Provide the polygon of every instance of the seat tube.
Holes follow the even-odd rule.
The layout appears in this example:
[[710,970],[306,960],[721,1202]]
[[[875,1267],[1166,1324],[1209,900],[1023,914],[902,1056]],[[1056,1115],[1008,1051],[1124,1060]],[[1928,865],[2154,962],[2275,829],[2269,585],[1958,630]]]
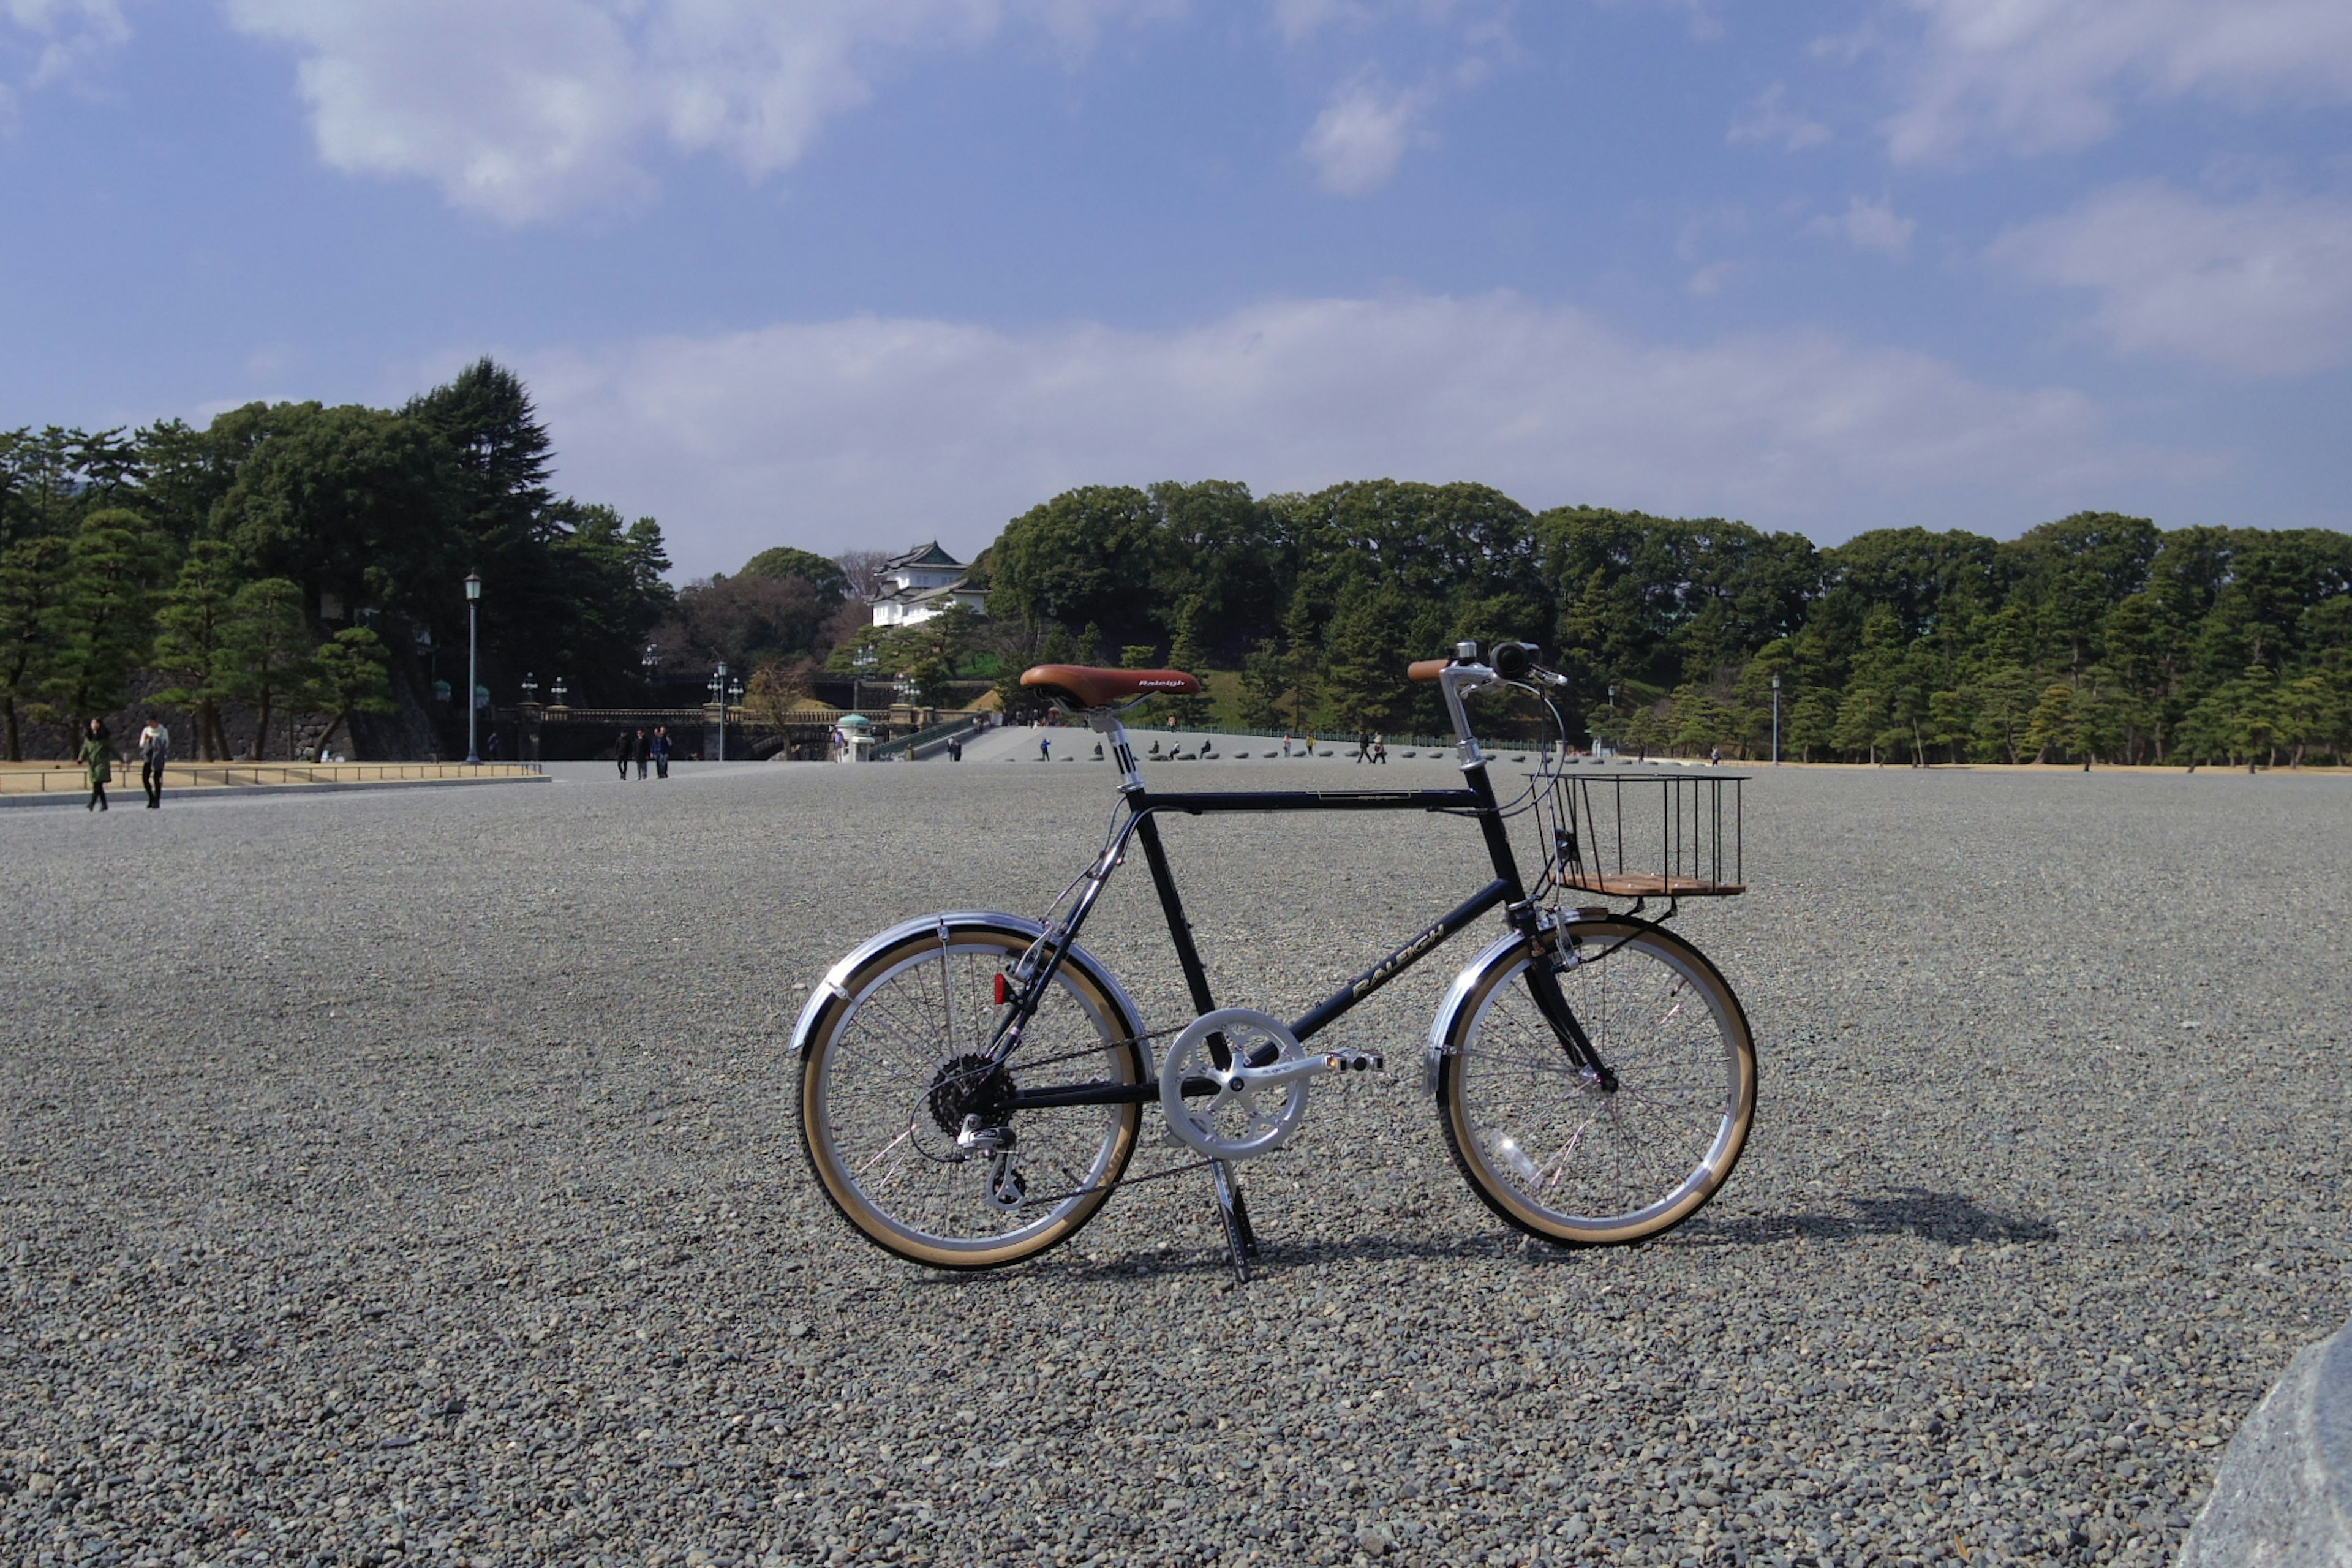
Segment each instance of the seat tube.
[[1178,893],[1154,817],[1147,814],[1137,823],[1137,836],[1144,848],[1148,865],[1160,898],[1176,953],[1196,1010],[1202,1015],[1214,1010],[1215,1005],[1208,980]]

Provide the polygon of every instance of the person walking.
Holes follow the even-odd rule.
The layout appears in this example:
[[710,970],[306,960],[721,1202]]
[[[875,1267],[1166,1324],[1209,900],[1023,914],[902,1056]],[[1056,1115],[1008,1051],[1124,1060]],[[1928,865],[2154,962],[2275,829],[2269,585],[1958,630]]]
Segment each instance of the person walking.
[[86,771],[92,794],[85,810],[105,811],[110,809],[104,787],[111,779],[112,751],[110,741],[100,721],[93,717],[89,721],[78,755]]
[[1291,734],[1286,733],[1282,742],[1283,748],[1282,754],[1286,760],[1291,756],[1293,741]]
[[1370,753],[1369,733],[1359,730],[1355,738],[1355,751],[1351,760],[1354,764],[1361,764],[1369,762]]
[[635,733],[634,754],[637,779],[642,782],[647,777],[650,751],[649,741],[646,731],[640,729]]
[[139,750],[142,759],[142,783],[146,794],[148,809],[159,809],[165,769],[170,756],[170,736],[168,729],[160,720],[151,715],[139,738]]
[[1050,734],[1041,734],[1039,742],[1041,762],[1050,762]]
[[616,745],[616,764],[619,777],[622,782],[626,782],[634,744],[633,733],[625,729],[622,731]]
[[666,726],[657,726],[653,733],[652,742],[654,757],[657,779],[667,780],[669,762],[673,748]]
[[1372,761],[1376,763],[1385,765],[1389,759],[1384,741],[1384,733],[1375,732],[1372,738]]

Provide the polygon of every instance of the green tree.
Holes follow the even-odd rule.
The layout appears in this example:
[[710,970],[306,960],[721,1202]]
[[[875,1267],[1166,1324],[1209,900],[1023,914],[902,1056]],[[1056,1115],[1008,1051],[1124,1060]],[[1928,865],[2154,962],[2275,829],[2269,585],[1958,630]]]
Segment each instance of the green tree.
[[1834,746],[1839,705],[1832,692],[1820,689],[1803,690],[1789,711],[1784,746],[1796,752],[1801,762],[1811,762],[1816,752],[1826,752]]
[[1240,682],[1239,719],[1244,727],[1267,731],[1278,730],[1286,723],[1285,706],[1291,695],[1290,664],[1276,637],[1265,637],[1245,658]]
[[828,607],[838,605],[848,598],[852,588],[846,574],[837,562],[793,546],[778,546],[761,552],[745,563],[740,574],[746,577],[782,579],[797,577],[808,583]]
[[254,705],[256,720],[252,755],[255,760],[265,758],[270,723],[279,700],[300,693],[312,679],[311,642],[302,606],[302,589],[289,579],[272,578],[248,584],[237,591],[231,603],[226,639],[226,687],[235,697]]
[[54,622],[67,588],[70,545],[65,538],[36,536],[22,539],[0,551],[0,714],[5,714],[6,760],[23,762],[21,721],[30,716],[50,678],[57,643]]
[[304,694],[310,706],[331,714],[330,722],[316,742],[314,759],[322,761],[336,732],[348,727],[356,713],[393,713],[397,706],[389,700],[390,686],[384,650],[374,631],[362,627],[343,628],[317,649],[313,658],[311,677]]
[[2068,753],[2078,751],[2075,719],[2076,689],[2064,681],[2053,681],[2045,686],[2028,721],[2023,747],[2032,752],[2034,763],[2063,760]]
[[[1169,656],[1169,667],[1199,677],[1206,676],[1207,654],[1200,640],[1202,628],[1207,619],[1203,602],[1197,597],[1187,601],[1178,616],[1175,636]],[[1196,727],[1207,721],[1210,703],[1203,693],[1168,696],[1160,700],[1169,716],[1181,727]]]
[[916,701],[928,706],[942,706],[951,700],[950,685],[976,643],[979,629],[978,619],[967,606],[955,605],[922,622],[892,628],[877,645],[881,663],[906,680]]
[[1344,590],[1326,632],[1321,683],[1334,721],[1343,732],[1382,731],[1393,727],[1407,694],[1406,667],[1412,661],[1408,649],[1412,606],[1398,588],[1370,588],[1358,583]]
[[1985,672],[1969,688],[1974,717],[1972,731],[1975,752],[1980,757],[2014,763],[2021,762],[2032,719],[2040,694],[2032,672],[2016,664],[2003,664]]
[[78,731],[87,721],[118,710],[129,699],[131,679],[147,658],[153,630],[150,587],[164,565],[164,541],[139,512],[117,508],[89,512],[74,534],[68,554],[66,584],[55,618],[54,658],[45,686],[61,713]]
[[221,704],[231,697],[229,661],[230,607],[236,589],[233,550],[220,540],[199,540],[191,544],[175,584],[162,596],[156,614],[158,631],[152,651],[153,667],[175,684],[156,693],[157,700],[186,710],[194,721],[199,755],[205,760],[225,759],[229,753],[221,717]]

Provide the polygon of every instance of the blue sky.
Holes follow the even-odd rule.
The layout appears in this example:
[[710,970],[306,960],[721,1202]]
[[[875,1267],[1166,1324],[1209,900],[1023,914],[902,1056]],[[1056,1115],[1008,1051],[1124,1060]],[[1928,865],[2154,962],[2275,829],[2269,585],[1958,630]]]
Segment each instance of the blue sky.
[[1868,527],[1916,522],[2006,534],[2088,506],[2187,522],[2346,526],[2352,365],[2352,5],[2324,0],[1849,0],[1845,3],[1020,0],[0,0],[0,425],[135,423],[278,396],[394,403],[486,352],[526,374],[559,443],[564,487],[662,520],[682,574],[731,568],[763,545],[980,548],[1011,514],[1070,484],[1223,476],[1271,491],[1358,477],[1486,479],[1536,508],[1573,501],[1740,518],[1832,542]]

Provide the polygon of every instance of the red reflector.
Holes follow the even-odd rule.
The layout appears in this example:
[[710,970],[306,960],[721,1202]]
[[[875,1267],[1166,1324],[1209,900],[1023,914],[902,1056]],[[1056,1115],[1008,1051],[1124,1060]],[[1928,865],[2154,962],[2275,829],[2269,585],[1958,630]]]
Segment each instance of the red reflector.
[[994,978],[994,1004],[1001,1006],[1007,1003],[1009,993],[1007,977],[1000,972]]

